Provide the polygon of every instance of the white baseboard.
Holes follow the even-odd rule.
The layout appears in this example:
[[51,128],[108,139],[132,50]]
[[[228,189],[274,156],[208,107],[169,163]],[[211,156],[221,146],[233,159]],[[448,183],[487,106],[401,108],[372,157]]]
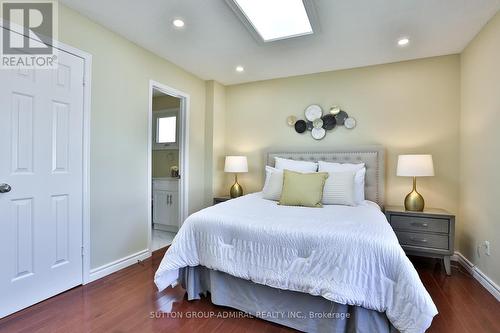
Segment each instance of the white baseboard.
[[152,253],[148,250],[150,249],[146,249],[130,255],[112,262],[90,270],[89,279],[85,282],[88,283],[97,280],[115,272],[134,264],[140,261],[144,260],[150,257]]
[[456,261],[462,265],[477,281],[497,299],[497,301],[500,301],[500,287],[494,282],[486,275],[476,266],[472,263],[464,256],[459,252],[455,251],[454,255],[452,256],[451,260]]

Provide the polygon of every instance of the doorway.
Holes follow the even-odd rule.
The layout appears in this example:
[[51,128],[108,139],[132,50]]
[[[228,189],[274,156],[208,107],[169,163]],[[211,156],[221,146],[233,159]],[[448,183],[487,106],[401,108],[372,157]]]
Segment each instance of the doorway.
[[156,82],[151,82],[150,87],[149,128],[149,174],[148,181],[151,204],[150,219],[148,223],[149,237],[149,249],[153,252],[170,245],[187,215],[187,198],[185,189],[187,182],[187,142],[186,138],[187,116],[189,101],[189,96],[181,92]]
[[91,55],[59,42],[56,47],[58,51],[57,66],[52,69],[21,68],[0,70],[0,150],[3,154],[0,163],[0,252],[3,265],[0,274],[0,318],[70,289],[85,282],[89,272],[89,177],[90,83]]

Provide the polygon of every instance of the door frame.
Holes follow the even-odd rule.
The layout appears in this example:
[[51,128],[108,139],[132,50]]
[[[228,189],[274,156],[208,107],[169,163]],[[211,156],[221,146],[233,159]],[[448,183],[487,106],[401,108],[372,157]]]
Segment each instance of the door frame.
[[[52,47],[78,57],[84,61],[83,78],[83,128],[82,169],[82,242],[81,246],[82,260],[82,285],[90,282],[91,255],[90,240],[90,171],[91,117],[91,85],[92,63],[92,55],[77,48],[53,39],[52,42]],[[18,31],[25,31],[10,21],[10,25],[18,28],[14,31],[4,26],[4,21],[0,18],[0,28],[12,31],[16,33],[21,34]],[[29,36],[22,34],[24,37],[32,38]]]
[[149,84],[148,133],[148,145],[147,143],[148,152],[147,162],[148,172],[147,179],[148,189],[147,193],[148,197],[148,217],[147,221],[148,235],[148,251],[152,254],[152,206],[151,202],[152,198],[152,162],[153,144],[152,140],[153,130],[153,91],[157,90],[167,95],[181,99],[179,111],[179,117],[180,121],[179,128],[179,164],[180,168],[179,201],[179,228],[188,216],[188,208],[189,160],[189,123],[190,95],[184,92],[150,79]]

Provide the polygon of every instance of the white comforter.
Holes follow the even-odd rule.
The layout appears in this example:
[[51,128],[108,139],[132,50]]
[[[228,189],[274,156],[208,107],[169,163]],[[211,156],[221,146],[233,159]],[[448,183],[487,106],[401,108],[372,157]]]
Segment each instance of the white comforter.
[[368,201],[358,207],[338,206],[326,206],[322,208],[312,208],[279,206],[276,202],[263,199],[260,193],[255,193],[202,210],[192,215],[185,221],[163,259],[155,276],[155,282],[160,290],[177,283],[179,268],[201,265],[244,279],[277,288],[302,292],[323,297],[334,302],[353,305],[384,312],[395,327],[402,332],[423,332],[430,326],[432,319],[437,313],[436,307],[420,280],[418,274],[398,243],[397,238],[377,205]]

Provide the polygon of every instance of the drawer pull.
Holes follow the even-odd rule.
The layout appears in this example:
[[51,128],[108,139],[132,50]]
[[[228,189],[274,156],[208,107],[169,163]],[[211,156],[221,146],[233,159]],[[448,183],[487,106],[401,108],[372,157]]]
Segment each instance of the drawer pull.
[[421,239],[414,237],[410,237],[410,240],[415,242],[426,243],[427,243],[427,239],[423,238],[425,239]]
[[418,223],[414,222],[410,224],[413,226],[425,228],[429,227],[428,226],[428,223]]

